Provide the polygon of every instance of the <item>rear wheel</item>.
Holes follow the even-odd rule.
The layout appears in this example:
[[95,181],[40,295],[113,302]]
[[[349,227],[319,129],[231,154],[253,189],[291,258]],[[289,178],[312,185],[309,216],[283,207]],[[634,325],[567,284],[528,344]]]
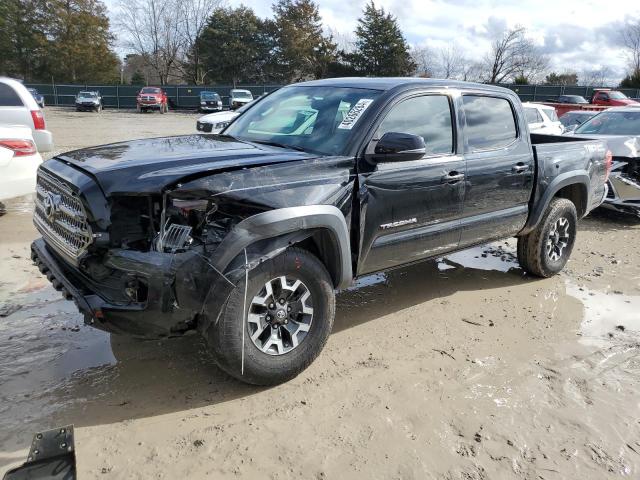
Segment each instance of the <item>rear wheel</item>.
[[292,248],[275,258],[264,262],[249,272],[245,304],[245,279],[239,282],[227,301],[217,322],[212,325],[207,332],[207,340],[220,367],[231,375],[244,382],[260,385],[278,384],[294,377],[310,365],[323,348],[332,329],[335,311],[335,300],[332,282],[324,265],[312,254],[302,249]]
[[577,230],[577,214],[575,206],[569,199],[555,198],[551,202],[538,226],[529,234],[518,238],[517,254],[520,265],[530,273],[545,278],[555,275],[563,269],[571,254],[575,242]]

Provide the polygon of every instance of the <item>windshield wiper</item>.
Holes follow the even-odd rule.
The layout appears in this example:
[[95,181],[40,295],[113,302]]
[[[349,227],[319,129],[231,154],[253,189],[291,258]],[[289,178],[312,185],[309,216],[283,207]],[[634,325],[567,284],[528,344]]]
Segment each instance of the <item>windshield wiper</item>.
[[270,141],[265,141],[253,140],[250,142],[266,145],[278,147],[288,149],[290,149],[302,152],[307,152],[305,151],[307,150],[302,147],[296,145],[292,145],[286,144]]

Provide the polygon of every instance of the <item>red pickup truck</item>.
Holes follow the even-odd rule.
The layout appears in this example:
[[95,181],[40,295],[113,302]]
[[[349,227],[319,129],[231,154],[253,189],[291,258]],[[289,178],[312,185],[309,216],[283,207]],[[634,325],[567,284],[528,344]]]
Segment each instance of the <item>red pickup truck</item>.
[[161,88],[155,87],[143,87],[138,94],[136,98],[136,103],[137,111],[142,113],[148,110],[158,110],[162,114],[168,112],[168,99],[165,92]]
[[638,102],[629,98],[622,92],[608,89],[596,89],[591,99],[591,104],[595,105],[610,106],[625,106],[629,105],[631,106],[640,105]]

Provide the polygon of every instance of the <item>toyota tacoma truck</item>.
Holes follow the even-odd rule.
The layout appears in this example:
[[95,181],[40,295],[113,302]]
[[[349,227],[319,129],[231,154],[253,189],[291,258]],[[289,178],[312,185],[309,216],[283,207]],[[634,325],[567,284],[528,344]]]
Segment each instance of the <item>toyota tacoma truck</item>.
[[546,278],[562,270],[575,245],[578,220],[603,201],[611,159],[602,141],[530,134],[520,100],[510,89],[447,80],[354,78],[318,80],[289,86],[257,101],[218,135],[201,134],[129,141],[64,153],[44,163],[39,169],[34,222],[42,237],[32,242],[32,260],[64,296],[75,301],[89,325],[111,332],[151,338],[181,335],[195,330],[204,336],[219,366],[234,377],[253,384],[275,384],[295,377],[319,355],[333,327],[336,291],[348,287],[356,277],[432,258],[494,240],[516,236],[518,261],[529,274]]

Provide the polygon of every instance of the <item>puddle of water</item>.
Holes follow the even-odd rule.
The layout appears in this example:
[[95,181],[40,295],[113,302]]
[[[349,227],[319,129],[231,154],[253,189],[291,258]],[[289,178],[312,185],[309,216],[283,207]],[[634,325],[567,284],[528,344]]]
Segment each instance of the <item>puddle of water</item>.
[[629,296],[619,292],[610,291],[606,292],[591,290],[585,287],[580,287],[570,282],[566,282],[566,293],[578,299],[584,304],[584,315],[580,327],[581,342],[590,345],[600,346],[607,340],[628,331],[640,332],[640,296]]
[[462,267],[471,268],[479,270],[493,270],[503,272],[507,272],[513,269],[520,269],[516,254],[516,246],[514,240],[502,242],[497,242],[457,252],[438,260],[438,270],[444,271],[461,266]]

